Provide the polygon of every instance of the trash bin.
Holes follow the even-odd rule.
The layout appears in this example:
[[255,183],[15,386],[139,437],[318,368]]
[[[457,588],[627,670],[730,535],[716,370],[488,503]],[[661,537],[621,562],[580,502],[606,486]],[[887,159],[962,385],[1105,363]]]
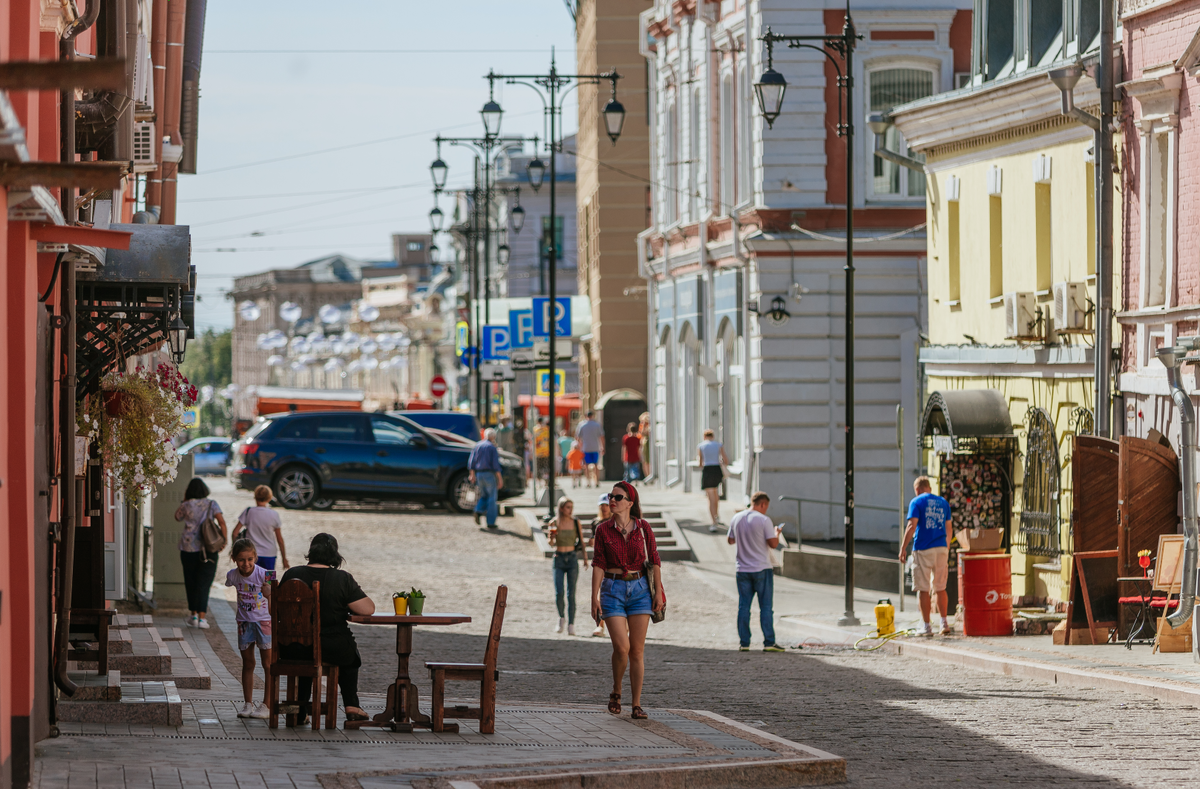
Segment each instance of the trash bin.
[[970,553],[960,552],[958,556],[958,571],[962,610],[962,626],[964,634],[970,636],[1010,636],[1013,632],[1012,607],[1011,558],[1007,553]]

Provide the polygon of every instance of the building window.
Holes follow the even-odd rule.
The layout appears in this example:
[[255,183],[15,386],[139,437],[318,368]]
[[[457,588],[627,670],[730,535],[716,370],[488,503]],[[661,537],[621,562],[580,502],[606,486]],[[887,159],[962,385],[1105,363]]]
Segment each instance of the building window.
[[990,279],[990,297],[994,299],[1002,296],[1004,292],[1003,273],[1003,241],[1002,198],[998,195],[989,196],[989,257]]
[[667,224],[673,224],[679,220],[679,202],[678,197],[679,175],[679,148],[678,144],[679,134],[679,128],[676,104],[673,97],[668,102],[666,113],[664,149],[665,159],[665,174],[664,199]]
[[695,89],[692,94],[691,119],[689,134],[688,171],[689,175],[688,192],[689,220],[694,221],[699,221],[699,170],[702,120],[701,111],[701,98],[699,89]]
[[1051,187],[1049,183],[1036,183],[1035,187],[1035,243],[1036,267],[1036,291],[1050,291],[1052,282],[1052,226],[1051,203]]
[[1145,238],[1142,244],[1143,254],[1142,272],[1145,282],[1142,289],[1144,307],[1167,305],[1168,289],[1168,277],[1173,249],[1173,241],[1169,227],[1171,216],[1172,147],[1170,133],[1154,133],[1143,138],[1147,156],[1143,157],[1144,178],[1143,199],[1143,227]]
[[960,235],[959,200],[947,201],[947,216],[948,276],[948,300],[953,303],[959,302],[961,298],[960,273]]
[[736,201],[734,175],[734,163],[735,153],[732,76],[727,74],[721,79],[720,92],[720,142],[719,165],[720,214],[725,215],[731,214]]
[[[928,96],[933,93],[933,71],[916,68],[889,68],[871,71],[868,75],[870,103],[870,112],[875,113],[886,113],[896,106]],[[924,198],[925,194],[925,180],[923,174],[873,156],[872,193],[878,197]],[[885,133],[882,148],[923,160],[923,155],[910,154],[902,136],[892,125]]]
[[745,61],[740,64],[736,94],[733,98],[734,113],[737,124],[736,153],[737,167],[736,199],[739,204],[749,202],[751,196],[750,179],[751,158],[750,123],[749,125],[750,111],[736,111],[750,94],[748,85]]
[[418,252],[423,251],[425,247],[423,241],[407,241],[407,250],[411,252]]

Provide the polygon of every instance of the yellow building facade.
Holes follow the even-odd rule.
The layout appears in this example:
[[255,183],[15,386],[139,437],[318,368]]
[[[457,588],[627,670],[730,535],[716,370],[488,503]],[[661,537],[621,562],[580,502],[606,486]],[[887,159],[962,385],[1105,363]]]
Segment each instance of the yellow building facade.
[[[1005,525],[1012,554],[1013,594],[1065,600],[1070,574],[1072,497],[1071,454],[1075,433],[1090,433],[1094,414],[1094,319],[1096,211],[1092,129],[1061,113],[1061,95],[1041,66],[994,80],[975,79],[960,90],[896,108],[889,119],[905,138],[909,152],[923,156],[927,181],[929,330],[920,355],[926,399],[940,403],[936,393],[994,389],[1004,400],[1012,428],[1007,463],[993,463],[1005,493],[1003,511],[979,524],[978,508],[964,507],[956,525]],[[964,451],[960,434],[954,451],[948,442],[926,441],[930,476],[941,476],[950,453]],[[1076,106],[1096,108],[1099,98],[1095,85],[1086,77],[1075,89]]]

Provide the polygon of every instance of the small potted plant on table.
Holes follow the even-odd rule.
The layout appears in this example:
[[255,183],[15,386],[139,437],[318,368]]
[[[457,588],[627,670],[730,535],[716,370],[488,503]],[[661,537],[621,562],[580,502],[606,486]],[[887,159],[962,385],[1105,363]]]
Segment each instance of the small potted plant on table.
[[407,614],[409,599],[409,592],[404,591],[394,592],[392,597],[393,601],[395,615],[399,616],[403,616]]
[[425,601],[425,596],[422,591],[413,587],[408,594],[408,609],[409,615],[416,616],[422,616],[423,608]]

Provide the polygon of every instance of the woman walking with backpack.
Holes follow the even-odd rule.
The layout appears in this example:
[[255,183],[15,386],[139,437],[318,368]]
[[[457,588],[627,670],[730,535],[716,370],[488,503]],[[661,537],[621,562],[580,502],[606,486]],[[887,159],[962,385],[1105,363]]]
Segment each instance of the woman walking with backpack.
[[606,621],[612,645],[613,688],[607,710],[614,715],[621,712],[621,693],[625,671],[629,669],[632,707],[631,718],[647,719],[640,705],[644,673],[643,655],[646,637],[652,614],[662,613],[665,608],[665,595],[661,581],[661,564],[652,530],[642,517],[637,492],[631,484],[621,481],[614,486],[607,500],[614,516],[597,527],[594,542],[592,596],[592,612],[594,621]]
[[[190,615],[186,626],[209,629],[206,619],[210,589],[214,580],[219,554],[227,542],[228,534],[220,505],[214,500],[208,498],[210,492],[207,486],[199,477],[191,480],[185,492],[185,499],[179,506],[174,515],[176,521],[182,521],[185,525],[178,544],[183,568],[184,582]],[[219,525],[220,533],[219,544],[209,545],[206,551],[202,526],[211,518]]]

